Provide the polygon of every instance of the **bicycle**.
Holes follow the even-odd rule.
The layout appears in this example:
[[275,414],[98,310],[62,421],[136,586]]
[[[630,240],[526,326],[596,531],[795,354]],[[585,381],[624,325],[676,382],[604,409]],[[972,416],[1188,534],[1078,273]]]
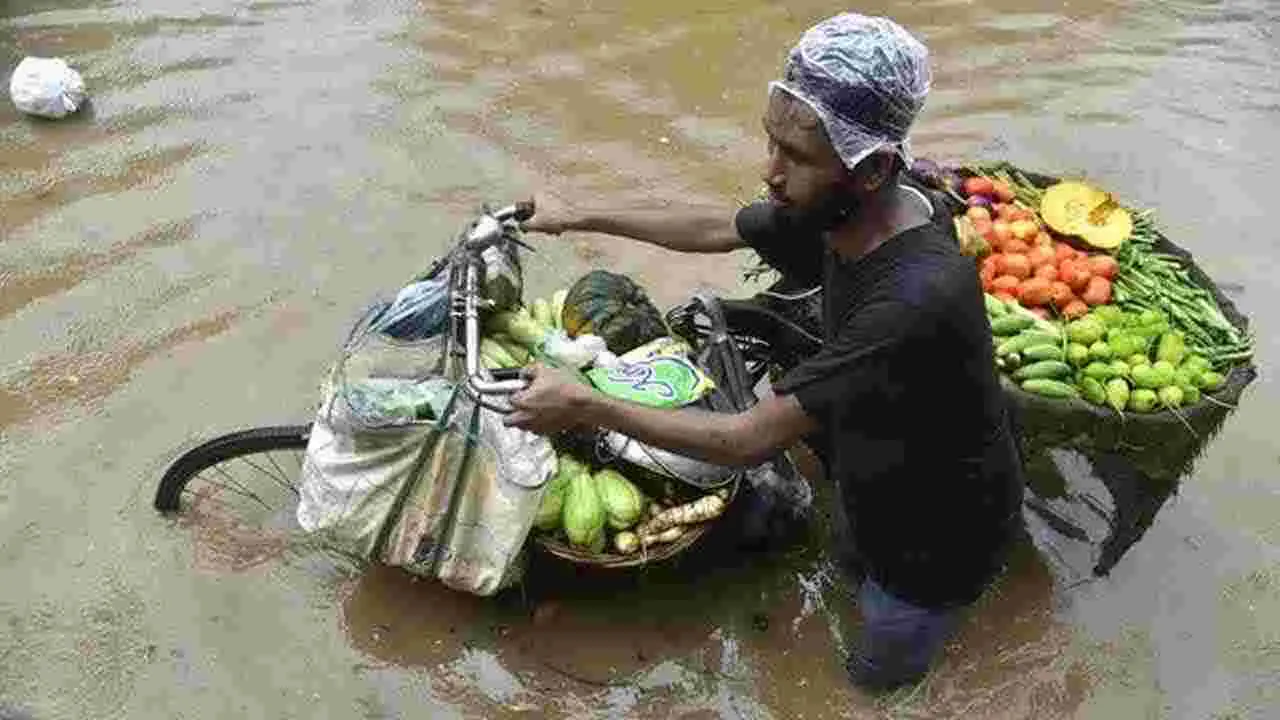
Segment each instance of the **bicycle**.
[[[227,518],[237,524],[270,531],[301,531],[293,514],[300,497],[299,484],[312,425],[294,424],[248,428],[210,439],[181,454],[165,469],[152,502],[158,512],[173,515],[198,507],[205,511],[225,511]],[[715,410],[730,412],[745,411],[754,400],[754,390],[765,376],[787,370],[821,346],[814,313],[804,303],[814,298],[814,291],[789,288],[783,280],[754,298],[730,300],[699,294],[665,314],[669,327],[703,350],[701,358],[716,367],[708,368],[728,386],[726,392],[716,394]],[[533,215],[533,205],[520,203],[494,211],[484,208],[469,224],[451,250],[435,261],[418,280],[432,280],[447,272],[449,319],[443,355],[451,362],[462,362],[465,392],[475,403],[499,412],[511,411],[503,399],[527,386],[518,369],[485,369],[479,353],[481,311],[496,304],[485,292],[486,269],[497,259],[513,259],[518,269],[519,248],[530,249],[520,238],[519,224]]]

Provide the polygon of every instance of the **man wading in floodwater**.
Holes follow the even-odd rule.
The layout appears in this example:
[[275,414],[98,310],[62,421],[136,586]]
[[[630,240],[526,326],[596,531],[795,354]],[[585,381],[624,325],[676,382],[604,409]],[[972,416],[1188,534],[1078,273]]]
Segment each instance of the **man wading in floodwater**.
[[847,548],[865,623],[846,661],[852,680],[863,689],[885,690],[921,679],[957,624],[958,612],[977,598],[1003,566],[1005,551],[1016,527],[1023,483],[993,362],[992,339],[972,261],[960,254],[947,212],[904,183],[908,132],[929,90],[928,53],[923,45],[891,20],[842,13],[808,30],[788,56],[783,80],[771,84],[763,123],[769,139],[765,178],[771,197],[736,212],[669,207],[648,210],[569,208],[542,199],[525,229],[547,233],[583,231],[621,235],[683,252],[717,253],[749,246],[788,277],[823,286],[825,346],[775,384],[774,394],[740,415],[651,408],[612,399],[548,369],[535,369],[531,387],[514,397],[509,424],[545,434],[580,426],[610,428],[644,442],[726,465],[753,465],[814,434],[847,514]]

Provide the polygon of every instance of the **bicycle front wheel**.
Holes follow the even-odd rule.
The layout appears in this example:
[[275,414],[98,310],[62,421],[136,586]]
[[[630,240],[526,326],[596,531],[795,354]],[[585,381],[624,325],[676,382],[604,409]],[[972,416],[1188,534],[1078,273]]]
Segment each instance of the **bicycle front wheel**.
[[217,437],[184,453],[171,464],[161,478],[154,500],[154,508],[163,513],[190,513],[197,510],[204,515],[215,515],[258,526],[283,528],[294,525],[293,514],[299,498],[298,485],[311,426],[291,425],[254,428]]

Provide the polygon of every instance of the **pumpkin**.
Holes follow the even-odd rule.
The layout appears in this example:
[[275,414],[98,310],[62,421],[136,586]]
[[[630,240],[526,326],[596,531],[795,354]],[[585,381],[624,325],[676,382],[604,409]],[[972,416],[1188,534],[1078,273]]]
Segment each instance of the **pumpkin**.
[[620,355],[643,344],[669,334],[660,313],[641,288],[627,276],[602,270],[594,270],[581,277],[570,289],[564,303],[561,319],[563,328],[572,337],[589,333],[598,336],[604,340],[610,352]]
[[1042,197],[1040,211],[1045,222],[1054,230],[1065,235],[1076,236],[1095,249],[1110,251],[1119,247],[1132,233],[1132,218],[1129,212],[1120,206],[1111,195],[1086,184],[1074,182],[1062,182],[1048,188]]

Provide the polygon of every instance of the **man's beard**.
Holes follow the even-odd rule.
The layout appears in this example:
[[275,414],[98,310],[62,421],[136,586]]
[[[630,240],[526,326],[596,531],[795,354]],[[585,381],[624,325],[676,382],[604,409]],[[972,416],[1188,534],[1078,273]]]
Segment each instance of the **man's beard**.
[[778,211],[783,221],[792,228],[808,233],[824,233],[844,224],[857,214],[861,202],[851,193],[833,189],[809,207],[781,206]]

